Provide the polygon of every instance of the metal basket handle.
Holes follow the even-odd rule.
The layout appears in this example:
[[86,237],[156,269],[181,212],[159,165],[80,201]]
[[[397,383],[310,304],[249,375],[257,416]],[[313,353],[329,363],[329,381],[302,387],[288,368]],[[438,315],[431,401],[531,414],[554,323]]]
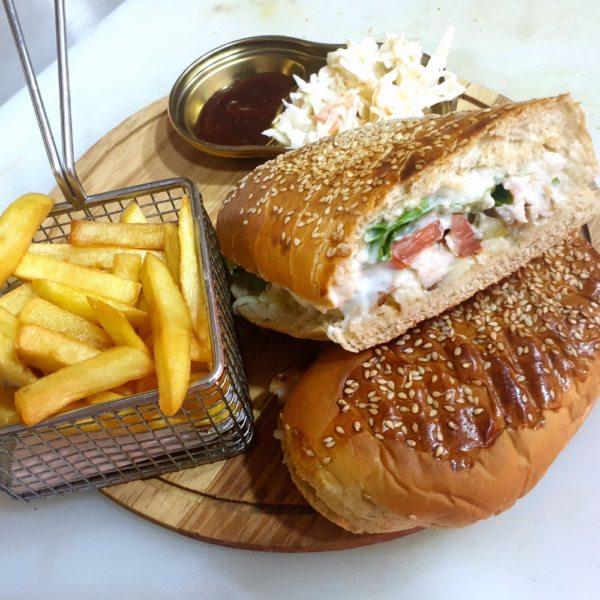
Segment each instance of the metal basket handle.
[[13,0],[2,0],[13,36],[35,113],[53,174],[67,202],[79,209],[89,200],[76,172],[74,156],[68,62],[64,0],[55,0],[55,10],[57,41],[57,51],[59,82],[62,142],[62,161],[57,148],[26,43]]

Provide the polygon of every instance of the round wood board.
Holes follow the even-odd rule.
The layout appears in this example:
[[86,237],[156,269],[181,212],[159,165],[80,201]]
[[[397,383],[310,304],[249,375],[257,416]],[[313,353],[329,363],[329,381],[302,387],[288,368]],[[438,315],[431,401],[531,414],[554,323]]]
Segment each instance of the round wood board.
[[[399,533],[376,535],[355,535],[341,529],[314,511],[294,486],[283,463],[280,445],[273,437],[280,406],[277,399],[267,391],[272,377],[317,353],[324,344],[296,339],[240,322],[239,333],[256,419],[256,435],[249,452],[229,460],[172,473],[160,477],[104,488],[102,492],[120,505],[153,522],[185,535],[207,542],[231,547],[266,551],[293,552],[337,550],[364,546],[414,533],[417,529]],[[166,97],[143,109],[109,133],[86,153],[78,163],[78,171],[88,193],[95,193],[178,176],[187,177],[197,182],[209,215],[214,222],[223,198],[238,180],[260,163],[260,159],[228,159],[208,155],[191,147],[175,133],[168,120]],[[458,110],[468,110],[508,102],[505,97],[475,84],[463,83],[468,89],[459,102]],[[56,187],[50,195],[62,198]],[[590,225],[593,236],[600,228]]]

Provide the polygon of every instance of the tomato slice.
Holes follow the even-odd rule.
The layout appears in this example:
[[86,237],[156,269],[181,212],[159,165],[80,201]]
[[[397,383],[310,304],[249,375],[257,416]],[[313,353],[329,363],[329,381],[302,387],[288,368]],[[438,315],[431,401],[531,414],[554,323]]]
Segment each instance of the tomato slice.
[[465,216],[461,214],[453,214],[450,233],[448,235],[451,239],[458,255],[461,258],[469,256],[481,250],[482,248],[480,240],[475,237],[475,232]]
[[391,247],[391,264],[396,268],[400,269],[408,267],[414,258],[424,250],[443,238],[444,234],[444,228],[440,220],[430,224],[418,231],[405,237],[401,240],[393,243]]

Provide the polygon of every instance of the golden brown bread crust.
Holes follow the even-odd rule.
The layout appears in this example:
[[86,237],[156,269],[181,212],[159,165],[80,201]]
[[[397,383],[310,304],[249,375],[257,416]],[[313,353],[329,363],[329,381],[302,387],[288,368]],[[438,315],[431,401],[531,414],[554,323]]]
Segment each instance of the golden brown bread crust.
[[217,233],[222,251],[230,260],[262,278],[285,288],[320,307],[331,308],[340,306],[340,298],[331,290],[343,279],[349,257],[357,251],[364,229],[376,220],[382,209],[391,207],[398,199],[398,191],[408,199],[412,190],[418,195],[439,178],[440,171],[467,167],[462,159],[471,153],[484,136],[507,135],[524,117],[535,118],[553,111],[560,112],[589,157],[588,173],[591,181],[596,165],[591,139],[586,129],[583,113],[567,94],[559,97],[506,105],[483,110],[442,116],[432,115],[420,119],[392,120],[335,135],[295,151],[283,154],[259,167],[242,180],[224,202],[218,218]]
[[438,317],[422,323],[395,342],[355,354],[335,348],[325,353],[302,378],[283,411],[282,422],[286,462],[307,499],[327,516],[350,531],[383,532],[416,527],[461,527],[504,511],[533,487],[584,421],[600,393],[600,255],[584,240],[573,239],[504,280]]

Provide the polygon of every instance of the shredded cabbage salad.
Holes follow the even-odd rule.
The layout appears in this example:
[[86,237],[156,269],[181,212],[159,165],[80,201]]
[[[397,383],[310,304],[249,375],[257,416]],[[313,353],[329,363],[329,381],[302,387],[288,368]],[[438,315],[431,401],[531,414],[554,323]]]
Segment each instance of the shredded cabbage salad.
[[327,65],[316,74],[312,74],[308,82],[294,75],[299,90],[290,94],[290,102],[284,101],[285,109],[273,122],[274,127],[263,132],[288,148],[295,149],[332,134],[392,118],[406,118],[424,115],[424,111],[437,103],[454,99],[464,92],[455,75],[446,70],[445,66],[454,33],[454,27],[450,25],[426,67],[421,64],[423,54],[420,42],[406,40],[403,34],[397,35],[388,33],[380,47],[372,37],[358,43],[347,39],[347,47],[328,54]]

